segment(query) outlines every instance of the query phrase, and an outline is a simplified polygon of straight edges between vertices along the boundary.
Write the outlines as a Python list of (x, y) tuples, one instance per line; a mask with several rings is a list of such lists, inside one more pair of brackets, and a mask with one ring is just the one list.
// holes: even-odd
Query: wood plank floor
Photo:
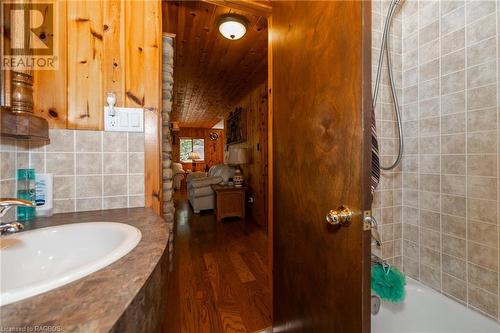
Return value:
[(271, 326), (271, 297), (267, 269), (267, 238), (264, 231), (251, 222), (237, 219), (228, 219), (218, 224), (213, 213), (194, 214), (185, 197), (185, 193), (176, 193), (176, 220), (174, 250), (172, 270), (169, 276), (167, 304), (167, 333), (256, 332), (261, 331)]

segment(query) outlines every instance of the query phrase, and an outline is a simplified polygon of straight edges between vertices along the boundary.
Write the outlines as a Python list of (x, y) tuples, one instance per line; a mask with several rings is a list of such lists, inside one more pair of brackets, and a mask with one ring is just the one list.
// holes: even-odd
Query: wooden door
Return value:
[[(273, 222), (273, 332), (338, 332), (353, 333), (370, 331), (369, 231), (363, 231), (362, 212), (370, 208), (371, 198), (369, 183), (370, 161), (370, 127), (371, 81), (370, 1), (275, 1), (273, 5), (271, 35), (272, 72), (274, 209)], [(332, 228), (327, 226), (325, 217), (328, 211), (344, 204), (356, 212), (349, 226)]]

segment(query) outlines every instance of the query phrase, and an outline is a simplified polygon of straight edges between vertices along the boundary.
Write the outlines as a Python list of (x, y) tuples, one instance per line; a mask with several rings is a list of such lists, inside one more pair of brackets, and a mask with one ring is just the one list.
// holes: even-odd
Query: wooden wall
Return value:
[(242, 99), (235, 107), (241, 107), (247, 110), (247, 130), (248, 136), (246, 142), (234, 145), (248, 148), (250, 152), (250, 163), (242, 167), (246, 183), (250, 186), (250, 191), (254, 198), (254, 202), (251, 211), (252, 219), (258, 224), (264, 227), (267, 227), (268, 197), (268, 103), (267, 82), (259, 86)]
[[(183, 137), (204, 139), (205, 147), (205, 159), (204, 163), (196, 163), (196, 171), (203, 171), (206, 165), (211, 166), (225, 162), (224, 161), (224, 147), (225, 139), (223, 130), (218, 130), (207, 128), (181, 128), (180, 132), (175, 132), (175, 144), (173, 144), (172, 161), (175, 162), (180, 162), (180, 148), (179, 139)], [(219, 133), (219, 138), (215, 141), (210, 140), (209, 134), (213, 132)], [(191, 163), (185, 163), (184, 170), (192, 169)]]

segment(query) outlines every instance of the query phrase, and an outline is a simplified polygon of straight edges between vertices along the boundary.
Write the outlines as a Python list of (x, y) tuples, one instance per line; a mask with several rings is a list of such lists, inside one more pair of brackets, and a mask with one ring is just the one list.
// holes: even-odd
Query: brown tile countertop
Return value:
[(56, 327), (52, 332), (109, 332), (143, 287), (154, 270), (167, 248), (169, 234), (168, 225), (150, 209), (144, 208), (133, 208), (62, 214), (56, 214), (49, 218), (39, 218), (26, 224), (26, 230), (71, 223), (104, 221), (125, 223), (136, 227), (142, 232), (142, 237), (138, 245), (129, 253), (109, 266), (73, 282), (45, 293), (33, 297), (0, 307), (0, 326), (4, 332), (6, 328), (27, 328), (26, 332), (35, 327), (46, 326)]

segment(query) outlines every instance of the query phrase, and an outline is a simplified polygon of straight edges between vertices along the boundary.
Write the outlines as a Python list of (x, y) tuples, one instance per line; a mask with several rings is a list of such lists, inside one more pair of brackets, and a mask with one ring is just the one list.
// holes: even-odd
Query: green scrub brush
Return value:
[(383, 300), (394, 303), (398, 303), (403, 301), (405, 297), (405, 288), (406, 282), (404, 274), (394, 267), (384, 263), (384, 264), (378, 263), (372, 266), (371, 275), (371, 289)]

